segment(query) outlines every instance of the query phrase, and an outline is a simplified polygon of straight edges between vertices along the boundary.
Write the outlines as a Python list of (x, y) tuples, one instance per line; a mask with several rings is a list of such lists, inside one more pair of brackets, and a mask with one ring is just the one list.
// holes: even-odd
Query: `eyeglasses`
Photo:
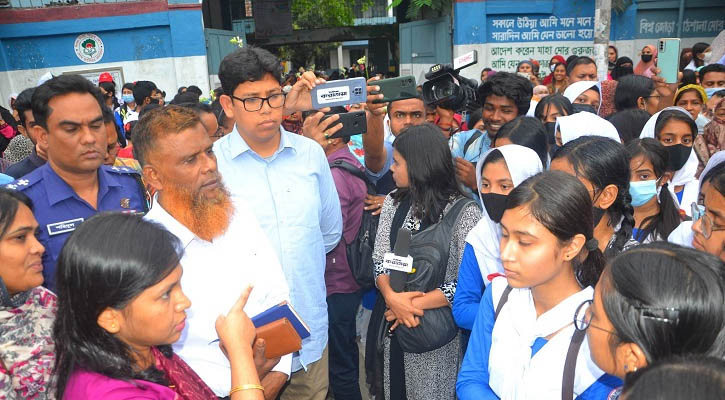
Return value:
[(587, 300), (578, 306), (575, 312), (574, 319), (574, 325), (576, 329), (580, 331), (584, 331), (591, 327), (618, 336), (617, 333), (592, 325), (591, 326), (592, 314), (592, 308), (591, 306), (593, 302), (592, 300)]
[(224, 136), (225, 136), (223, 127), (221, 126), (219, 126), (212, 136), (214, 138), (220, 138)]
[(251, 97), (244, 99), (237, 97), (233, 95), (230, 95), (231, 98), (238, 100), (242, 102), (245, 110), (249, 112), (254, 112), (259, 111), (262, 107), (265, 101), (272, 108), (279, 108), (283, 106), (285, 102), (286, 95), (283, 93), (277, 93), (265, 98), (257, 97)]
[(706, 208), (694, 202), (691, 205), (692, 216), (693, 222), (702, 219), (701, 224), (701, 231), (705, 239), (710, 239), (713, 232), (718, 231), (724, 231), (725, 227), (715, 225), (712, 220), (710, 216), (706, 212)]

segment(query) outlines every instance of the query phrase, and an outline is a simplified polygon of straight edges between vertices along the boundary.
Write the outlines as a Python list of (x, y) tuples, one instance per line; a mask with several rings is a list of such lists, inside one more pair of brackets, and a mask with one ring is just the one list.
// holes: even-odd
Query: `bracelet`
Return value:
[(235, 393), (241, 391), (253, 389), (262, 390), (260, 391), (264, 392), (264, 387), (260, 385), (254, 384), (244, 384), (246, 385), (241, 385), (231, 389), (229, 393), (229, 397), (230, 396)]

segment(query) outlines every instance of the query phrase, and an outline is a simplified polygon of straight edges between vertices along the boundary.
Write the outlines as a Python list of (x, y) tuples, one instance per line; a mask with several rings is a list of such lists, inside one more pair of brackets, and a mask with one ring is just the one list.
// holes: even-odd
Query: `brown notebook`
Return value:
[(287, 318), (283, 318), (262, 326), (256, 329), (256, 337), (265, 340), (266, 345), (265, 356), (270, 359), (279, 357), (301, 350), (301, 339), (299, 335)]

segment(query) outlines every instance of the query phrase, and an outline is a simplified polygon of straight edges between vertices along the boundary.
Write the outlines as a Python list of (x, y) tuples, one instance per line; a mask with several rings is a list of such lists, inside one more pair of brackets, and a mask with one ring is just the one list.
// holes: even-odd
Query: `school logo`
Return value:
[(75, 53), (79, 59), (85, 63), (95, 63), (101, 60), (104, 54), (104, 45), (102, 40), (96, 34), (86, 33), (78, 36), (75, 41), (74, 45)]

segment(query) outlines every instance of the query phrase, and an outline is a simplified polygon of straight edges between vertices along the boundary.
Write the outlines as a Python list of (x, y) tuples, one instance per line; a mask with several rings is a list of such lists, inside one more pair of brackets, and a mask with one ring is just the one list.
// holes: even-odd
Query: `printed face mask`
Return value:
[(645, 181), (630, 181), (629, 191), (632, 198), (631, 205), (634, 207), (639, 207), (645, 204), (651, 200), (657, 193), (657, 180), (647, 180)]
[(678, 171), (684, 166), (688, 159), (693, 148), (680, 144), (669, 146), (664, 147), (667, 149), (669, 157), (668, 164), (668, 168), (672, 171)]
[(489, 193), (483, 194), (482, 192), (481, 196), (485, 207), (490, 219), (496, 223), (500, 223), (501, 219), (506, 208), (506, 203), (507, 195), (505, 195), (494, 193)]

